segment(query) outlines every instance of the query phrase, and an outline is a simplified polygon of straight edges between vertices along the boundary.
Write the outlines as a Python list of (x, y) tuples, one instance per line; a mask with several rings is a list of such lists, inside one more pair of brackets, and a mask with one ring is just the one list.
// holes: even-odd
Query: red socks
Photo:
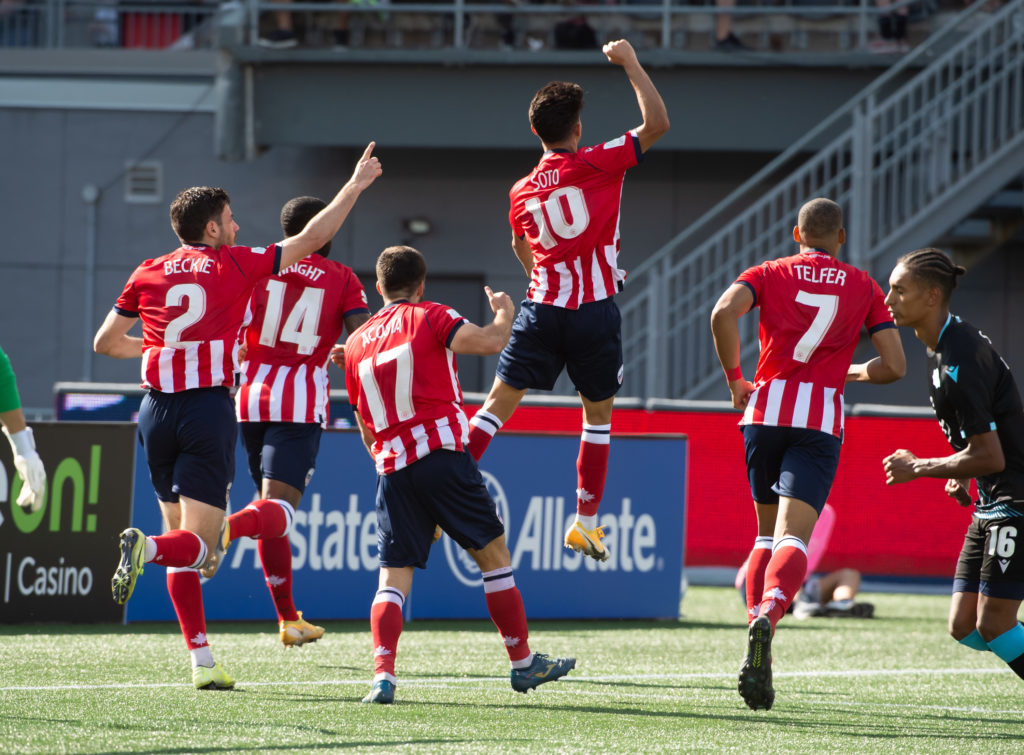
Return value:
[(745, 584), (748, 623), (749, 625), (758, 614), (760, 601), (764, 592), (765, 572), (772, 555), (773, 536), (758, 536), (748, 559)]
[(398, 642), (403, 626), (402, 608), (404, 604), (404, 597), (400, 590), (392, 587), (385, 587), (378, 590), (371, 606), (370, 620), (374, 651), (375, 681), (384, 678), (395, 684), (395, 660)]
[(256, 542), (267, 585), (270, 590), (278, 616), (279, 621), (294, 621), (299, 619), (294, 603), (292, 589), (292, 554), (289, 537), (285, 536), (266, 539), (261, 538)]
[(759, 615), (768, 616), (774, 629), (778, 622), (785, 613), (806, 578), (807, 562), (806, 545), (796, 536), (785, 536), (775, 543), (774, 550), (765, 573), (764, 593), (759, 608)]
[(474, 459), (479, 461), (496, 432), (501, 428), (502, 422), (494, 415), (481, 409), (474, 416), (470, 421), (469, 442), (467, 449)]
[(607, 474), (610, 445), (610, 425), (591, 425), (584, 423), (581, 438), (580, 450), (577, 462), (578, 479), (577, 500), (577, 513), (582, 516), (596, 516), (603, 495)]
[(168, 567), (198, 568), (205, 562), (208, 552), (207, 546), (197, 534), (187, 530), (178, 529), (150, 538), (156, 547), (156, 554), (153, 559), (153, 563)]
[(485, 597), (489, 614), (500, 634), (511, 662), (527, 658), (530, 654), (528, 643), (528, 626), (520, 591), (515, 585), (512, 566), (483, 573)]
[(230, 539), (234, 541), (240, 537), (250, 537), (255, 539), (274, 538), (287, 534), (290, 530), (294, 515), (294, 508), (285, 501), (277, 499), (265, 499), (252, 502), (240, 511), (228, 517)]
[(199, 573), (195, 569), (173, 567), (167, 569), (167, 588), (189, 651), (208, 646), (202, 592)]

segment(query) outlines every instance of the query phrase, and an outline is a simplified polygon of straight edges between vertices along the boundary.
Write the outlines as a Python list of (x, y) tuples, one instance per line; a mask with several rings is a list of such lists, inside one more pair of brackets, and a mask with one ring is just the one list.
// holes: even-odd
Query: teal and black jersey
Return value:
[(976, 502), (976, 513), (981, 518), (1024, 516), (1024, 411), (1018, 389), (1008, 366), (983, 333), (957, 316), (950, 315), (940, 333), (936, 349), (928, 351), (928, 373), (930, 401), (943, 431), (955, 452), (965, 449), (969, 437), (992, 431), (997, 432), (1006, 462), (1003, 472), (977, 478), (980, 499)]

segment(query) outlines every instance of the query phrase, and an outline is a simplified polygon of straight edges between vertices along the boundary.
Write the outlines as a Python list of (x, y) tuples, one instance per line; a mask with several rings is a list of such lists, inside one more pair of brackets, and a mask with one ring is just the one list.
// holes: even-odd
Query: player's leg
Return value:
[(495, 434), (512, 415), (526, 393), (526, 388), (519, 389), (514, 388), (506, 383), (499, 377), (495, 377), (491, 390), (483, 405), (470, 420), (469, 444), (467, 450), (478, 462)]
[(374, 648), (374, 667), (375, 673), (371, 691), (361, 702), (368, 703), (389, 704), (393, 702), (396, 683), (395, 666), (398, 642), (402, 631), (404, 602), (411, 589), (414, 570), (412, 566), (396, 567), (381, 566), (377, 591), (371, 606), (370, 622)]
[(488, 612), (500, 635), (512, 667), (511, 682), (514, 689), (523, 692), (564, 675), (576, 664), (573, 658), (553, 658), (531, 653), (528, 642), (528, 627), (521, 594), (516, 585), (502, 522), (477, 466), (468, 454), (439, 451), (412, 465), (410, 480), (416, 487), (421, 508), (427, 515), (415, 524), (417, 549), (429, 553), (435, 522), (474, 559), (481, 571)]
[(747, 609), (748, 625), (757, 618), (762, 595), (764, 591), (764, 574), (771, 557), (778, 511), (778, 493), (772, 489), (779, 478), (784, 446), (779, 437), (780, 431), (776, 428), (749, 425), (743, 427), (745, 454), (748, 482), (753, 500), (757, 526), (757, 534), (747, 559), (746, 587), (745, 594)]
[(471, 420), (468, 451), (478, 462), (494, 435), (511, 416), (528, 389), (552, 390), (564, 366), (563, 359), (549, 341), (551, 334), (556, 334), (559, 328), (557, 308), (524, 300), (515, 319), (509, 341), (498, 357), (495, 380), (490, 393), (483, 406)]
[[(1024, 594), (1024, 556), (1017, 547), (1019, 533), (1024, 532), (1024, 517), (1015, 516), (984, 521), (988, 546), (984, 551), (980, 575), (977, 630), (990, 649), (1019, 676), (1024, 678), (1024, 627), (1018, 621), (1018, 613)], [(971, 522), (979, 521), (976, 515)]]
[(565, 535), (565, 545), (601, 561), (606, 560), (609, 555), (601, 542), (603, 531), (598, 526), (598, 510), (603, 497), (609, 461), (611, 423), (614, 397), (622, 385), (623, 365), (621, 338), (621, 316), (613, 298), (583, 304), (579, 310), (564, 312), (563, 343), (567, 371), (582, 401), (583, 419), (579, 454), (577, 460), (577, 517)]
[(988, 644), (977, 629), (978, 617), (979, 592), (981, 587), (981, 572), (984, 556), (986, 540), (986, 530), (984, 524), (977, 517), (972, 517), (972, 521), (967, 530), (956, 568), (948, 624), (950, 635), (960, 644), (971, 649), (984, 652), (989, 650)]
[(541, 684), (558, 679), (575, 667), (575, 658), (555, 658), (539, 653), (531, 653), (528, 642), (528, 625), (521, 594), (516, 585), (504, 533), (479, 550), (468, 548), (467, 552), (473, 557), (481, 571), (488, 612), (501, 637), (511, 664), (510, 681), (514, 690), (525, 693)]
[(1019, 677), (1024, 678), (1024, 625), (1020, 624), (1017, 617), (1021, 602), (1019, 599), (993, 597), (984, 593), (979, 596), (978, 619), (978, 630), (990, 649), (1014, 671)]

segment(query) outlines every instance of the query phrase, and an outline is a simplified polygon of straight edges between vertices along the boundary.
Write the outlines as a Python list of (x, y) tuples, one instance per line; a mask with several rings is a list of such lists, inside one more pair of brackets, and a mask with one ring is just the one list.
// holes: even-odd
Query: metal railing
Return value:
[[(710, 312), (718, 297), (746, 267), (794, 252), (792, 230), (801, 203), (816, 196), (830, 196), (847, 210), (848, 243), (843, 254), (856, 266), (868, 269), (873, 261), (929, 243), (1024, 169), (1024, 0), (1012, 0), (991, 13), (981, 0), (888, 71), (631, 272), (620, 306), (623, 318), (625, 381), (632, 395), (696, 398), (722, 378), (709, 327)], [(757, 316), (740, 319), (744, 363), (757, 353)]]
[[(361, 0), (330, 2), (293, 2), (286, 5), (272, 0), (242, 0), (245, 7), (245, 38), (251, 44), (258, 42), (261, 18), (283, 9), (295, 14), (351, 15), (359, 32), (373, 26), (394, 46), (402, 45), (402, 30), (428, 32), (431, 47), (462, 49), (472, 46), (475, 32), (499, 16), (512, 19), (519, 35), (550, 36), (557, 21), (582, 15), (597, 29), (599, 39), (608, 35), (643, 36), (654, 41), (646, 46), (667, 50), (684, 48), (687, 33), (710, 35), (719, 14), (757, 20), (760, 33), (788, 33), (805, 41), (815, 22), (840, 20), (836, 36), (838, 49), (865, 49), (877, 16), (903, 6), (930, 8), (930, 0), (898, 0), (885, 10), (877, 9), (874, 0), (816, 0), (814, 5), (791, 0), (781, 5), (718, 7), (714, 5), (683, 5), (667, 0), (605, 4), (494, 2), (398, 2)], [(115, 0), (24, 0), (0, 4), (0, 47), (138, 47), (155, 48), (216, 46), (209, 21), (222, 7), (216, 0), (119, 2)]]

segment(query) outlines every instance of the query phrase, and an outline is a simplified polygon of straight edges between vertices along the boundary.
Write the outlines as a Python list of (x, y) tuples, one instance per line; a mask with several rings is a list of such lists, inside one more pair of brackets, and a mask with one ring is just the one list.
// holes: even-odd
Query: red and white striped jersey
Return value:
[(282, 251), (275, 245), (265, 247), (223, 246), (217, 249), (203, 245), (184, 245), (175, 251), (157, 258), (144, 261), (132, 274), (113, 309), (122, 316), (141, 318), (143, 331), (142, 387), (169, 393), (198, 388), (233, 385), (235, 364), (233, 348), (250, 294), (260, 280), (278, 271)]
[(468, 442), (469, 424), (462, 406), (462, 394), (457, 375), (456, 356), (449, 347), (456, 332), (466, 321), (458, 312), (444, 305), (432, 302), (411, 303), (399, 300), (374, 315), (348, 338), (345, 351), (346, 387), (354, 409), (376, 438), (372, 450), (378, 474), (390, 474), (439, 449), (462, 451)]
[(844, 405), (843, 396), (847, 374), (863, 326), (871, 334), (894, 325), (879, 286), (866, 272), (838, 260), (826, 252), (808, 249), (792, 256), (769, 261), (747, 270), (735, 281), (750, 288), (760, 312), (759, 332), (760, 352), (754, 383), (756, 390), (751, 396), (740, 424), (755, 424), (815, 429), (842, 438)]
[(563, 150), (545, 152), (536, 168), (513, 186), (510, 192), (510, 222), (516, 237), (528, 239), (534, 262), (527, 298), (533, 301), (576, 310), (582, 304), (607, 298), (621, 290), (627, 272), (618, 268), (620, 202), (625, 171), (638, 163), (643, 156), (635, 130), (604, 144), (588, 147), (573, 153)]
[(314, 254), (260, 283), (250, 299), (239, 340), (246, 346), (245, 360), (240, 367), (240, 385), (236, 397), (237, 416), (240, 422), (285, 422), (326, 424), (328, 419), (329, 367), (330, 351), (344, 329), (345, 316), (369, 312), (364, 287), (349, 267)]

